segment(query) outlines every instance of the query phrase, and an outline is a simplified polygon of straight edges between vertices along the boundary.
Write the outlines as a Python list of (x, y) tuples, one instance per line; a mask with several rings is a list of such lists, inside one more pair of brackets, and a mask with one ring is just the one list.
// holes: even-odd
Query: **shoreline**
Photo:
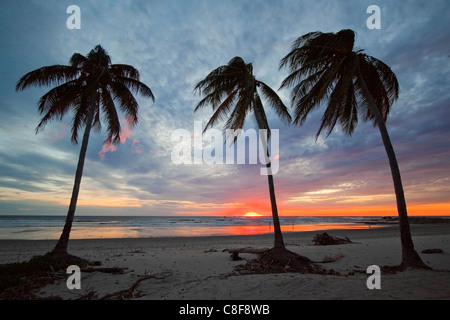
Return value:
[[(78, 221), (72, 228), (70, 239), (145, 238), (175, 237), (216, 236), (252, 235), (261, 234), (273, 234), (272, 220), (267, 217), (250, 218), (230, 217), (228, 222), (225, 218), (215, 217), (191, 217), (185, 218), (173, 217), (163, 221), (157, 221), (161, 218), (156, 216), (156, 221), (152, 221), (155, 217), (144, 217), (144, 220), (126, 217), (126, 220), (116, 220), (112, 217), (92, 217), (87, 220)], [(359, 217), (355, 220), (350, 217), (322, 217), (312, 223), (309, 217), (289, 217), (280, 225), (283, 233), (344, 229), (360, 229), (381, 227), (398, 224), (398, 218), (389, 216), (379, 217)], [(33, 217), (27, 217), (23, 222), (21, 217), (9, 216), (11, 222), (4, 224), (0, 223), (0, 240), (58, 240), (64, 224), (56, 225), (54, 219), (33, 220)], [(450, 217), (409, 217), (410, 224), (450, 224)], [(232, 219), (244, 219), (237, 222)], [(207, 220), (211, 218), (216, 220)]]
[[(226, 240), (234, 239), (237, 241), (243, 241), (247, 240), (251, 242), (260, 238), (267, 240), (267, 238), (273, 238), (273, 231), (266, 231), (268, 232), (253, 234), (235, 234), (213, 235), (161, 236), (124, 237), (101, 238), (82, 238), (76, 239), (70, 238), (69, 243), (69, 248), (71, 243), (76, 243), (102, 241), (109, 241), (116, 242), (125, 241), (138, 242), (143, 241), (154, 242), (162, 242), (166, 241), (171, 242), (176, 241), (183, 242), (184, 240), (189, 241), (204, 241), (206, 242), (212, 239), (215, 240)], [(284, 238), (298, 238), (312, 237), (316, 234), (325, 232), (330, 233), (339, 233), (337, 234), (354, 232), (359, 235), (359, 231), (367, 230), (368, 231), (378, 229), (394, 229), (394, 231), (399, 224), (388, 224), (384, 225), (383, 223), (379, 226), (374, 223), (373, 228), (369, 227), (365, 228), (335, 228), (300, 231), (282, 231)], [(13, 243), (17, 242), (30, 243), (52, 243), (56, 244), (58, 238), (53, 239), (0, 239), (0, 245), (3, 243)], [(0, 264), (2, 264), (1, 253), (2, 251), (0, 246)], [(361, 222), (357, 224), (366, 224), (366, 222)]]
[[(366, 285), (367, 277), (366, 270), (369, 265), (399, 265), (401, 258), (401, 248), (398, 226), (392, 225), (381, 228), (293, 232), (283, 233), (287, 248), (316, 261), (339, 254), (343, 257), (332, 263), (320, 264), (326, 269), (333, 269), (342, 276), (292, 273), (235, 275), (232, 268), (256, 257), (252, 254), (244, 253), (239, 255), (245, 260), (232, 261), (225, 249), (249, 247), (258, 248), (271, 247), (273, 243), (273, 234), (222, 236), (100, 239), (69, 240), (69, 253), (93, 261), (100, 261), (105, 268), (125, 268), (125, 274), (114, 274), (99, 272), (81, 274), (81, 290), (68, 290), (65, 277), (38, 290), (36, 294), (39, 298), (58, 297), (64, 299), (75, 299), (90, 293), (100, 298), (131, 287), (140, 279), (146, 278), (137, 285), (133, 293), (133, 299), (154, 300), (221, 300), (225, 299), (240, 300), (355, 299), (450, 299), (450, 229), (448, 225), (429, 224), (425, 225), (410, 225), (416, 250), (425, 262), (432, 267), (434, 271), (410, 270), (393, 274), (381, 274), (381, 290), (369, 290)], [(0, 240), (0, 264), (24, 261), (35, 255), (46, 254), (56, 244), (56, 240)], [(348, 237), (353, 243), (339, 245), (315, 246), (312, 240), (314, 235), (324, 232), (337, 237)], [(442, 248), (443, 254), (422, 254), (423, 249)], [(147, 279), (148, 274), (156, 276)]]

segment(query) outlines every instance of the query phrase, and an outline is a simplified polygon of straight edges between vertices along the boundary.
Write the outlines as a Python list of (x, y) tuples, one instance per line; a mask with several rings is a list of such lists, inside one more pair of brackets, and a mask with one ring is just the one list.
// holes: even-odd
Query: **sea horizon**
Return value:
[[(109, 216), (87, 215), (79, 215), (74, 218), (70, 239), (92, 239), (182, 237), (249, 235), (263, 234), (273, 232), (273, 222), (271, 216), (248, 217), (238, 216), (131, 216), (121, 215)], [(60, 215), (0, 215), (0, 240), (57, 240), (62, 232), (66, 216)], [(364, 221), (379, 220), (384, 216), (279, 216), (282, 232), (293, 232), (314, 231), (338, 229), (366, 229), (383, 226), (366, 224)]]

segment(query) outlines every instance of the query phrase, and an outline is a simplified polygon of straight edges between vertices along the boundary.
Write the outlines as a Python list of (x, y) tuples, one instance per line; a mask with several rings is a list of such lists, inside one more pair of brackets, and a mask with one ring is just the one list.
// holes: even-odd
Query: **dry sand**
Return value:
[[(133, 291), (133, 299), (158, 300), (164, 299), (175, 300), (183, 299), (192, 300), (230, 299), (235, 300), (350, 299), (450, 299), (450, 227), (446, 225), (412, 225), (413, 240), (417, 251), (433, 271), (417, 270), (408, 270), (394, 274), (381, 274), (381, 289), (369, 290), (366, 284), (369, 274), (365, 273), (368, 266), (399, 265), (401, 256), (401, 250), (398, 227), (394, 226), (368, 230), (329, 230), (329, 235), (349, 238), (355, 243), (329, 246), (315, 246), (312, 240), (316, 232), (284, 233), (287, 248), (315, 261), (342, 253), (342, 258), (332, 263), (322, 264), (324, 268), (338, 271), (342, 276), (330, 275), (285, 273), (279, 274), (230, 275), (234, 267), (256, 257), (252, 254), (239, 254), (245, 260), (233, 261), (224, 249), (248, 247), (260, 248), (272, 246), (273, 235), (180, 238), (110, 239), (88, 240), (70, 240), (69, 253), (91, 260), (102, 261), (102, 267), (115, 267), (126, 268), (124, 275), (98, 272), (81, 274), (81, 289), (68, 290), (64, 278), (39, 290), (37, 295), (41, 297), (58, 296), (64, 299), (75, 299), (94, 291), (97, 298), (129, 288), (139, 280), (148, 275), (156, 276), (140, 281)], [(0, 264), (24, 261), (35, 255), (44, 254), (53, 248), (55, 241), (35, 241), (1, 240), (0, 245)], [(444, 253), (432, 254), (422, 254), (423, 249), (440, 248)], [(351, 275), (353, 270), (362, 271)]]

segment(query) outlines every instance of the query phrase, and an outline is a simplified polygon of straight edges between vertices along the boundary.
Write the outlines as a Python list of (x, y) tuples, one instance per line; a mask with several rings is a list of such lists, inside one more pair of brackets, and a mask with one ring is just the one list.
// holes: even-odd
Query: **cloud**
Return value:
[(136, 139), (134, 139), (131, 145), (132, 147), (132, 152), (138, 154), (142, 154), (144, 152), (141, 148), (140, 144), (140, 140)]
[[(131, 120), (126, 118), (120, 121), (122, 125), (121, 130), (119, 134), (120, 140), (120, 144), (125, 144), (128, 138), (129, 138), (133, 135), (133, 131), (130, 129), (131, 125)], [(106, 153), (111, 152), (115, 152), (117, 149), (117, 145), (108, 141), (106, 141), (103, 145), (101, 150), (98, 154), (101, 160), (105, 160), (106, 154)], [(133, 148), (138, 142), (140, 141), (135, 139), (132, 143)], [(135, 152), (138, 153), (140, 152)]]
[[(7, 0), (0, 15), (2, 53), (3, 61), (0, 67), (0, 184), (4, 197), (0, 209), (29, 208), (37, 198), (57, 197), (56, 207), (60, 208), (60, 199), (69, 199), (79, 148), (70, 143), (71, 114), (60, 122), (51, 123), (36, 136), (34, 130), (40, 118), (36, 110), (37, 100), (50, 88), (34, 88), (18, 93), (14, 92), (15, 82), (25, 73), (45, 65), (66, 64), (73, 53), (86, 54), (99, 43), (109, 52), (113, 62), (133, 65), (140, 71), (141, 81), (150, 86), (156, 98), (155, 103), (137, 96), (140, 107), (138, 125), (130, 128), (123, 114), (119, 145), (104, 144), (104, 132), (91, 134), (83, 179), (85, 212), (102, 212), (87, 194), (101, 194), (104, 205), (117, 198), (116, 204), (129, 205), (129, 211), (113, 211), (119, 213), (167, 215), (181, 213), (214, 212), (214, 207), (224, 213), (243, 209), (247, 204), (270, 211), (267, 178), (259, 175), (260, 165), (174, 165), (170, 158), (172, 148), (171, 133), (178, 127), (192, 131), (194, 120), (206, 122), (212, 114), (208, 108), (194, 114), (193, 109), (201, 98), (193, 90), (195, 85), (211, 71), (237, 55), (253, 63), (255, 76), (276, 90), (289, 70), (278, 70), (279, 60), (290, 51), (292, 42), (301, 35), (311, 31), (335, 32), (347, 27), (357, 31), (357, 47), (387, 63), (397, 74), (401, 87), (400, 98), (394, 106), (387, 124), (400, 164), (408, 202), (426, 203), (446, 200), (450, 184), (448, 179), (450, 150), (449, 104), (450, 48), (448, 25), (449, 7), (446, 1), (409, 1), (381, 0), (376, 3), (382, 9), (382, 30), (366, 29), (367, 9), (371, 1), (284, 0), (276, 1), (227, 0), (157, 1), (80, 1), (82, 24), (80, 30), (67, 30), (66, 23), (68, 2)], [(268, 120), (271, 127), (280, 129), (279, 173), (274, 177), (278, 203), (281, 209), (295, 211), (294, 204), (315, 208), (319, 206), (376, 204), (393, 205), (392, 198), (380, 196), (391, 192), (392, 183), (385, 153), (378, 130), (361, 120), (352, 137), (345, 136), (338, 127), (325, 139), (314, 140), (324, 108), (313, 111), (302, 127), (285, 126), (268, 107)], [(45, 205), (37, 206), (41, 212), (55, 212), (50, 199)], [(22, 204), (9, 204), (8, 195), (22, 195)], [(278, 92), (287, 106), (290, 102), (289, 89)], [(245, 127), (254, 127), (254, 121), (249, 117)]]
[(59, 132), (55, 133), (51, 139), (50, 138), (50, 143), (53, 143), (59, 140), (61, 140), (65, 138), (66, 137), (67, 127), (65, 124), (60, 124), (59, 128)]
[(101, 150), (98, 154), (101, 160), (105, 160), (105, 156), (107, 152), (114, 152), (117, 150), (117, 146), (112, 143), (108, 142), (105, 142)]

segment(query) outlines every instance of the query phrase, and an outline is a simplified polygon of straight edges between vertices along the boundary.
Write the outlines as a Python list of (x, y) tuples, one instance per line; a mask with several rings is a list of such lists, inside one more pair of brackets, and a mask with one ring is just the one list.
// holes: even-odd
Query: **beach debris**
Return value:
[(303, 246), (301, 244), (291, 243), (285, 243), (286, 246), (299, 246), (297, 247)]
[(159, 273), (151, 274), (147, 273), (140, 277), (132, 284), (130, 288), (117, 291), (113, 293), (107, 294), (100, 298), (97, 293), (91, 290), (86, 294), (76, 300), (127, 300), (144, 296), (137, 289), (138, 286), (142, 281), (150, 279), (164, 279), (173, 275), (172, 271), (163, 271)]
[(349, 238), (345, 237), (344, 239), (342, 238), (335, 237), (331, 236), (325, 232), (321, 234), (317, 234), (313, 239), (315, 245), (319, 245), (323, 246), (328, 245), (336, 245), (341, 244), (352, 243), (352, 242)]
[(82, 267), (81, 272), (89, 273), (98, 272), (116, 274), (124, 274), (125, 272), (124, 270), (128, 268), (110, 267), (103, 267), (101, 268), (83, 268)]
[(426, 249), (422, 251), (422, 253), (429, 254), (439, 253), (443, 253), (443, 250), (439, 248), (434, 248), (432, 249)]
[(135, 293), (135, 291), (138, 285), (143, 281), (149, 279), (164, 279), (172, 275), (172, 272), (162, 272), (160, 273), (152, 274), (148, 274), (142, 277), (141, 277), (128, 289), (121, 290), (111, 294), (108, 294), (101, 298), (101, 300), (124, 300), (139, 297), (142, 295), (139, 293)]
[(267, 248), (263, 248), (259, 249), (250, 247), (245, 247), (245, 248), (225, 249), (221, 251), (224, 252), (229, 252), (231, 257), (232, 261), (238, 261), (243, 259), (240, 256), (239, 258), (239, 253), (248, 253), (261, 255), (271, 249)]
[(324, 257), (325, 258), (321, 261), (317, 263), (329, 263), (334, 262), (343, 257), (344, 256), (340, 253), (337, 254), (331, 257), (328, 256)]
[(137, 249), (137, 250), (126, 252), (129, 253), (147, 253), (147, 252), (140, 249)]
[(298, 254), (287, 249), (275, 247), (270, 249), (268, 248), (257, 248), (247, 247), (245, 248), (224, 249), (223, 252), (230, 252), (232, 261), (244, 260), (239, 255), (239, 253), (247, 253), (258, 254), (257, 258), (235, 266), (234, 273), (241, 274), (284, 273), (290, 272), (297, 273), (312, 273), (317, 274), (340, 275), (340, 274), (332, 269), (328, 270), (322, 268), (315, 263), (326, 263), (333, 262), (343, 257), (343, 255), (339, 253), (331, 257), (326, 257), (320, 262), (313, 261), (306, 257)]
[[(97, 262), (92, 262), (82, 258), (66, 253), (56, 253), (50, 252), (43, 255), (38, 255), (33, 257), (28, 261), (0, 265), (0, 300), (19, 300), (44, 299), (37, 296), (36, 293), (39, 289), (58, 280), (65, 279), (67, 267), (71, 265), (77, 265), (83, 268), (89, 266), (98, 265)], [(46, 299), (59, 299), (58, 295), (45, 298)]]
[(313, 261), (308, 258), (286, 249), (282, 247), (273, 247), (275, 248), (267, 249), (249, 250), (248, 248), (244, 248), (246, 252), (253, 251), (249, 253), (258, 253), (258, 258), (249, 261), (243, 264), (240, 264), (234, 267), (234, 274), (244, 275), (249, 274), (281, 273), (306, 273), (321, 274), (338, 275), (340, 274), (332, 269), (328, 270), (324, 269), (319, 266)]

